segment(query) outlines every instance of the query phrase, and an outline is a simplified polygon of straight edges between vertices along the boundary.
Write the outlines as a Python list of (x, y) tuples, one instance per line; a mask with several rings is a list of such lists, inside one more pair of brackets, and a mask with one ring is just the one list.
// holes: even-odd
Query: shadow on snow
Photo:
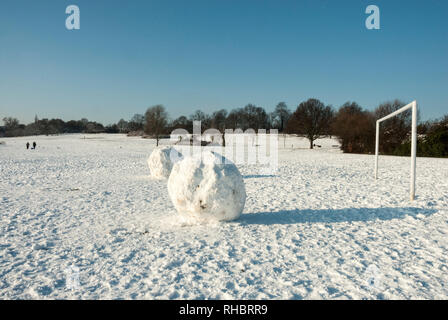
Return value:
[(412, 207), (395, 208), (391, 207), (384, 207), (380, 208), (349, 208), (345, 209), (297, 210), (283, 210), (275, 212), (261, 212), (257, 213), (243, 214), (238, 221), (242, 224), (262, 224), (266, 225), (281, 224), (314, 223), (331, 223), (368, 221), (383, 220), (402, 219), (408, 216), (415, 217), (419, 214), (426, 216), (434, 214), (438, 210)]
[(244, 175), (243, 178), (244, 179), (261, 178), (272, 178), (277, 176), (274, 175), (267, 174), (263, 175), (259, 175), (253, 174), (255, 175)]

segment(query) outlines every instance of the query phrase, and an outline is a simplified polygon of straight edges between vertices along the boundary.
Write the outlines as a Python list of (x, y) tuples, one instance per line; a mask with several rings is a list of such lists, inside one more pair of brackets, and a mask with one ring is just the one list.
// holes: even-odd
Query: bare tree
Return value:
[(143, 130), (145, 122), (145, 118), (144, 115), (140, 114), (135, 114), (131, 119), (128, 124), (129, 130), (132, 131), (136, 131)]
[(123, 119), (120, 119), (117, 124), (118, 128), (120, 133), (128, 133), (129, 131), (129, 123)]
[(180, 128), (185, 129), (190, 132), (192, 131), (192, 126), (193, 128), (192, 121), (186, 118), (188, 117), (185, 116), (181, 116), (176, 119), (172, 121), (171, 126), (174, 131), (174, 129), (178, 129)]
[(19, 127), (19, 123), (18, 119), (10, 117), (4, 117), (3, 120), (5, 127), (6, 130), (13, 130), (18, 128)]
[(211, 123), (210, 117), (209, 115), (205, 113), (200, 110), (196, 110), (195, 113), (190, 116), (190, 120), (193, 122), (194, 121), (200, 121), (201, 123), (201, 132), (205, 131), (206, 129), (210, 127), (210, 121)]
[(308, 101), (300, 103), (296, 110), (293, 114), (288, 124), (288, 131), (297, 134), (302, 134), (310, 141), (310, 149), (313, 149), (313, 142), (322, 135), (328, 133), (333, 115), (333, 111), (330, 106), (326, 106), (320, 101), (316, 99), (309, 99)]
[(168, 121), (168, 115), (163, 105), (155, 105), (155, 106), (148, 108), (145, 114), (146, 124), (145, 129), (145, 133), (153, 136), (156, 140), (156, 147), (159, 143), (160, 136), (165, 133)]
[(225, 146), (225, 134), (227, 115), (227, 110), (223, 109), (213, 113), (211, 119), (211, 127), (216, 129), (220, 131), (221, 133), (222, 141), (222, 145)]
[(226, 127), (234, 130), (238, 128), (239, 128), (240, 120), (239, 113), (241, 109), (234, 109), (232, 110), (231, 110), (227, 117), (226, 122)]
[(336, 115), (332, 124), (332, 133), (338, 136), (343, 151), (347, 153), (369, 153), (374, 152), (375, 144), (375, 117), (371, 112), (365, 111), (355, 102), (348, 102), (341, 106)]
[(272, 112), (273, 119), (275, 122), (275, 127), (282, 133), (285, 128), (287, 123), (291, 115), (289, 110), (285, 102), (281, 102), (279, 103), (278, 103), (273, 113)]
[(5, 134), (7, 136), (17, 136), (22, 135), (20, 128), (20, 124), (18, 120), (18, 119), (10, 117), (5, 117), (3, 118)]
[(255, 130), (267, 128), (266, 127), (268, 117), (264, 109), (255, 105), (251, 104), (247, 104), (242, 110), (243, 128), (245, 130), (250, 128)]

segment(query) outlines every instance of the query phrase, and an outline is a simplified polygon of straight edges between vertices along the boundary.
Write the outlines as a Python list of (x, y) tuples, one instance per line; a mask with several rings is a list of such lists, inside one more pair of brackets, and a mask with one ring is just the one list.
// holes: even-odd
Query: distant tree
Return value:
[(196, 110), (190, 117), (190, 120), (193, 121), (200, 121), (201, 123), (201, 132), (205, 131), (208, 128), (210, 128), (210, 124), (211, 120), (210, 116), (200, 110)]
[(46, 118), (42, 119), (37, 121), (39, 122), (37, 123), (40, 134), (49, 135), (51, 132), (49, 122), (50, 121)]
[(331, 106), (326, 106), (320, 101), (316, 99), (310, 99), (305, 102), (300, 103), (296, 110), (291, 117), (288, 123), (288, 131), (297, 134), (302, 134), (310, 141), (310, 149), (313, 149), (313, 142), (322, 135), (328, 133), (333, 116), (333, 112)]
[(235, 119), (237, 123), (237, 127), (243, 130), (252, 129), (256, 131), (260, 129), (266, 129), (268, 126), (268, 116), (266, 112), (262, 107), (258, 107), (253, 104), (247, 104), (244, 108), (235, 110), (234, 113), (236, 119)]
[(59, 119), (52, 119), (48, 121), (49, 130), (49, 134), (60, 134), (64, 132), (65, 124), (65, 123), (63, 120)]
[(4, 117), (3, 119), (4, 125), (6, 130), (13, 130), (19, 127), (19, 123), (18, 119), (10, 117)]
[(105, 127), (105, 131), (106, 133), (115, 134), (120, 132), (118, 127), (117, 124), (111, 124), (113, 125), (109, 125)]
[(228, 114), (226, 118), (226, 128), (235, 130), (236, 129), (243, 129), (241, 130), (253, 129), (256, 131), (260, 129), (266, 129), (270, 128), (270, 117), (262, 107), (258, 107), (253, 104), (248, 104), (243, 108), (239, 108), (231, 110)]
[(417, 132), (420, 134), (426, 134), (429, 130), (436, 122), (434, 121), (429, 120), (418, 124), (417, 128)]
[(448, 157), (448, 115), (446, 115), (438, 121), (435, 121), (432, 125), (428, 130), (428, 132), (424, 138), (422, 143), (420, 147), (420, 155), (418, 151), (417, 153), (419, 156), (442, 157)]
[(24, 133), (25, 136), (37, 135), (41, 134), (39, 130), (38, 123), (34, 122), (25, 126)]
[(184, 129), (188, 131), (188, 132), (192, 132), (192, 121), (188, 119), (188, 118), (184, 116), (181, 116), (176, 119), (172, 121), (171, 126), (172, 130), (177, 129)]
[(285, 102), (282, 102), (278, 103), (273, 113), (272, 113), (274, 123), (273, 122), (273, 126), (279, 130), (281, 132), (283, 132), (289, 119), (291, 115), (291, 114)]
[(156, 140), (156, 144), (158, 147), (160, 136), (165, 133), (168, 121), (168, 115), (163, 105), (155, 105), (155, 106), (148, 108), (145, 114), (146, 123), (145, 128), (145, 132), (150, 135), (154, 136)]
[(101, 123), (93, 122), (88, 122), (86, 126), (86, 127), (83, 132), (86, 133), (100, 133), (105, 132), (105, 128), (104, 127)]
[(71, 120), (67, 122), (66, 122), (64, 131), (67, 133), (79, 133), (83, 131), (84, 127), (83, 123), (81, 121)]
[(257, 106), (253, 104), (247, 104), (243, 109), (242, 118), (244, 121), (243, 129), (246, 130), (250, 128), (256, 130), (258, 126), (258, 113)]
[(86, 118), (82, 118), (80, 121), (84, 126), (88, 126), (87, 125), (89, 122), (90, 121)]
[(144, 129), (145, 119), (144, 115), (140, 114), (135, 114), (131, 119), (128, 124), (128, 129), (131, 131), (139, 131)]
[[(424, 157), (448, 157), (448, 115), (445, 115), (442, 119), (435, 121), (427, 122), (428, 127), (426, 133), (424, 134), (419, 133), (418, 141), (417, 146), (417, 156)], [(411, 153), (411, 143), (408, 138), (407, 141), (403, 143), (394, 150), (392, 154), (400, 156), (409, 156)]]
[(254, 125), (253, 129), (256, 129), (257, 131), (261, 129), (268, 129), (269, 124), (269, 120), (268, 115), (264, 109), (265, 108), (260, 107), (256, 107), (255, 112), (255, 118)]
[(241, 116), (242, 110), (240, 109), (235, 109), (231, 110), (227, 117), (226, 122), (226, 126), (227, 128), (235, 130), (235, 129), (240, 128), (242, 129), (241, 122)]
[(220, 131), (222, 139), (222, 145), (225, 146), (225, 134), (227, 119), (227, 111), (224, 109), (220, 109), (222, 110), (217, 111), (212, 114), (211, 121), (211, 127), (216, 129)]
[(130, 131), (129, 127), (129, 123), (123, 119), (120, 119), (117, 124), (118, 128), (120, 133), (128, 133)]
[(14, 136), (18, 136), (23, 134), (21, 126), (18, 119), (10, 117), (4, 117), (3, 120), (4, 124), (5, 136), (10, 136), (10, 137)]
[(341, 144), (341, 149), (347, 153), (370, 153), (374, 151), (375, 145), (375, 117), (371, 112), (365, 111), (355, 102), (348, 102), (341, 106), (336, 114), (331, 127), (332, 133), (338, 137)]

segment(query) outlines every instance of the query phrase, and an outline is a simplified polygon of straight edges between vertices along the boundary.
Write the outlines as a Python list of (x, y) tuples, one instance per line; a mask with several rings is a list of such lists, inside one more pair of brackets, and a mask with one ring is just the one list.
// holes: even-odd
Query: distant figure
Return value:
[(28, 141), (26, 144), (27, 151), (29, 149), (30, 145), (30, 144)]
[(31, 149), (36, 149), (37, 144), (35, 143), (37, 142), (33, 142), (33, 148)]

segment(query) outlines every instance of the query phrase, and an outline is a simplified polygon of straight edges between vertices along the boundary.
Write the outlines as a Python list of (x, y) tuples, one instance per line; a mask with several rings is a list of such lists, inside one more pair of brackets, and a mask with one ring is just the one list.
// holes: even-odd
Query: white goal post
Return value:
[(410, 190), (410, 199), (412, 202), (415, 198), (415, 191), (416, 169), (416, 162), (417, 140), (417, 101), (413, 101), (407, 105), (384, 117), (376, 121), (376, 133), (375, 156), (375, 180), (378, 176), (378, 167), (379, 145), (379, 131), (381, 122), (395, 116), (400, 113), (412, 108), (412, 125), (411, 148), (411, 167)]

